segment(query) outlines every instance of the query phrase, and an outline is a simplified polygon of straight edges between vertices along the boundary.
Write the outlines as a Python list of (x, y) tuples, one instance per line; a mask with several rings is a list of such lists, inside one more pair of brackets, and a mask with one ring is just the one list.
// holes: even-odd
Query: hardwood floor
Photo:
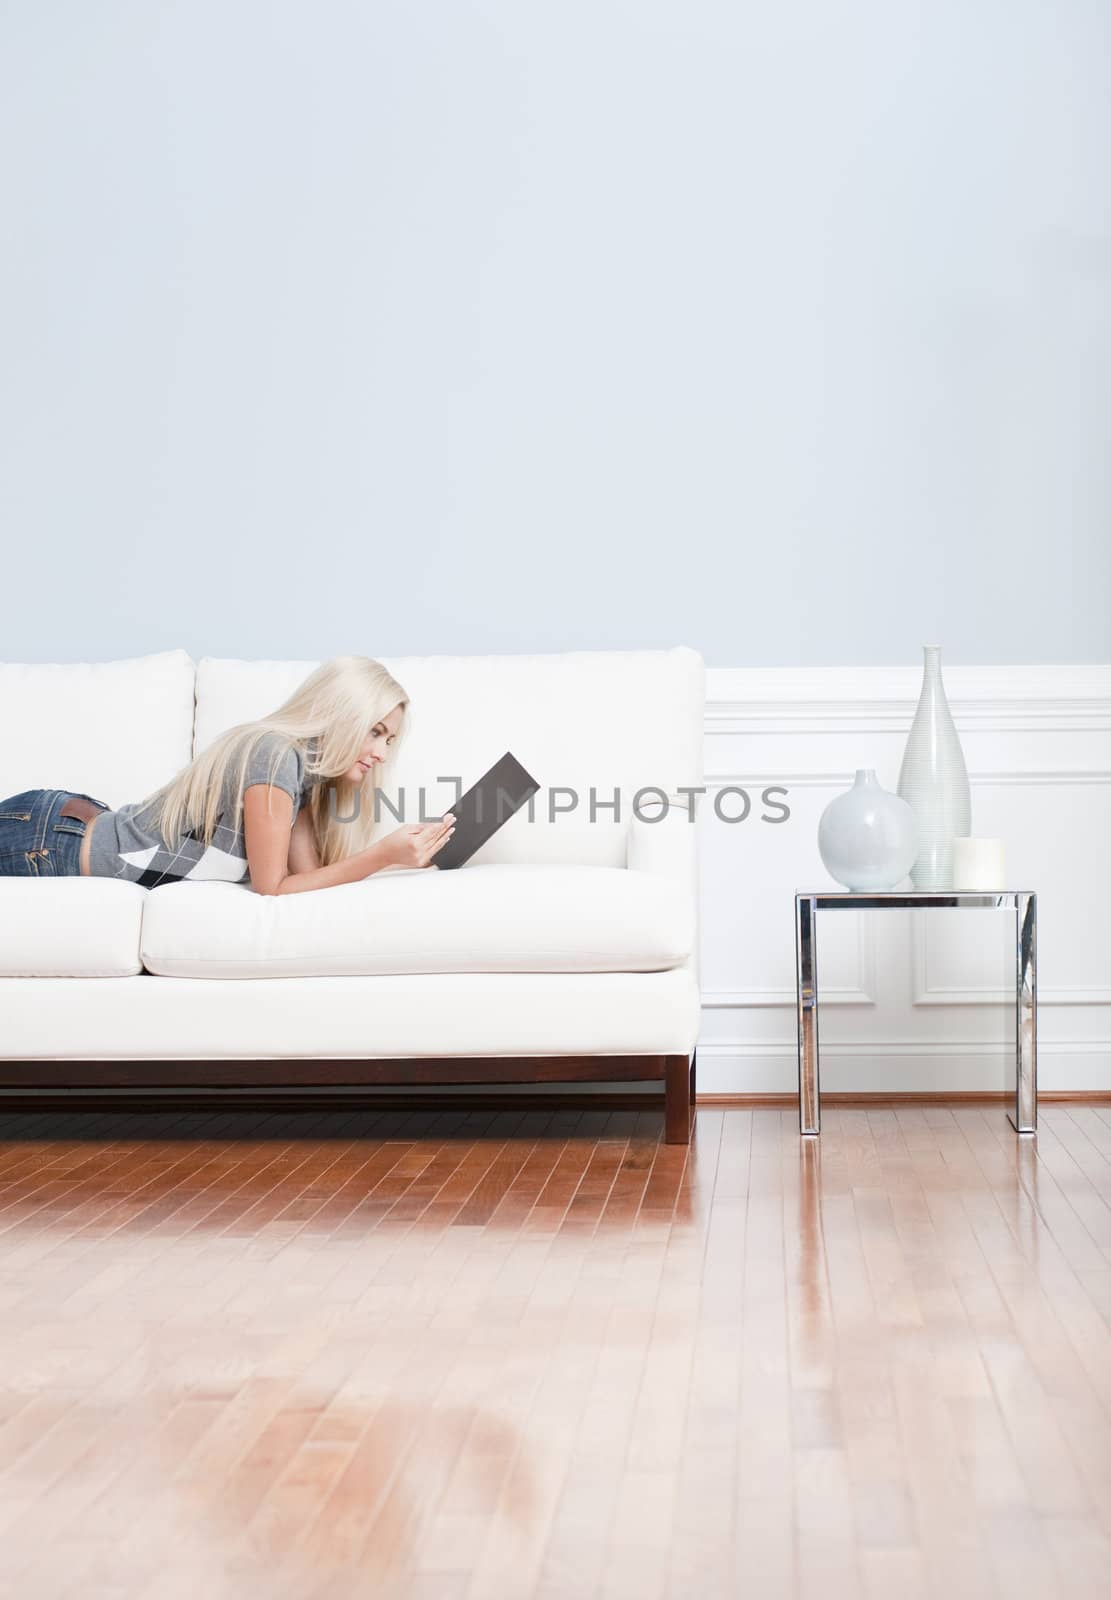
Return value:
[(402, 1600), (698, 1600), (1101, 1597), (1111, 1593), (1111, 1107), (1042, 1105), (1037, 1140), (1018, 1141), (997, 1107), (824, 1108), (821, 1141), (800, 1141), (795, 1111), (700, 1107), (689, 1147), (664, 1144), (658, 1111), (394, 1111), (30, 1114), (0, 1116), (0, 1594), (26, 1600), (155, 1600), (392, 1597)]

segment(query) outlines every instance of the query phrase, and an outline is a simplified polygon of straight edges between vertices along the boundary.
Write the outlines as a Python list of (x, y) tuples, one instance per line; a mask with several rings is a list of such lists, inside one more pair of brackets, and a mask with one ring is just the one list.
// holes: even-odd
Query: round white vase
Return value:
[(854, 892), (874, 892), (892, 889), (908, 875), (916, 857), (914, 816), (908, 803), (879, 786), (874, 769), (858, 769), (853, 787), (830, 802), (819, 819), (818, 844), (822, 861), (832, 878)]

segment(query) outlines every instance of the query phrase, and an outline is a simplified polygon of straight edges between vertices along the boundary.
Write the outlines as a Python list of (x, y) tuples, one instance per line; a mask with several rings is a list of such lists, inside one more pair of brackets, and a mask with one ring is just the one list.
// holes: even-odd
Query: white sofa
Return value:
[[(542, 784), (532, 812), (520, 811), (461, 869), (382, 872), (357, 883), (293, 896), (259, 896), (245, 883), (174, 883), (152, 889), (104, 878), (0, 878), (0, 1088), (511, 1083), (663, 1080), (668, 1141), (688, 1140), (699, 1020), (697, 810), (680, 790), (702, 784), (704, 661), (692, 648), (491, 656), (382, 657), (413, 699), (409, 731), (383, 788), (410, 821), (439, 814), (508, 748)], [(229, 726), (273, 710), (317, 662), (191, 658), (179, 650), (99, 664), (0, 664), (0, 798), (35, 786), (77, 790), (114, 806), (143, 798)], [(384, 809), (375, 836), (399, 825)]]

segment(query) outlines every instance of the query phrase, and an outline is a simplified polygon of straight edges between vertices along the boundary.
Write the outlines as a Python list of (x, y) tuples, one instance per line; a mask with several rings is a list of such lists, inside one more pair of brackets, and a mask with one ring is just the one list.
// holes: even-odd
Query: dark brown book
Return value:
[(450, 809), (456, 819), (454, 834), (432, 859), (432, 864), (442, 870), (460, 867), (484, 844), (539, 790), (540, 785), (523, 767), (510, 752), (506, 752)]

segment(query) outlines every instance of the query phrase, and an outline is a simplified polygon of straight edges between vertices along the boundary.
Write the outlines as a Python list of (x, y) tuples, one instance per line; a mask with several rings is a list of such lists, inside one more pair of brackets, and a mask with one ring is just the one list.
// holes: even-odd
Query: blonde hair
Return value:
[(373, 766), (362, 784), (346, 780), (343, 775), (355, 764), (372, 728), (400, 704), (405, 714), (387, 760), (395, 757), (409, 722), (409, 699), (405, 690), (380, 662), (364, 656), (342, 655), (322, 663), (270, 715), (228, 728), (167, 783), (139, 804), (137, 811), (152, 810), (154, 825), (170, 848), (176, 848), (183, 835), (191, 831), (209, 845), (219, 817), (226, 778), (234, 770), (235, 792), (229, 821), (241, 826), (243, 791), (247, 765), (255, 748), (268, 736), (279, 736), (267, 773), (270, 780), (287, 749), (297, 745), (305, 755), (304, 782), (310, 786), (306, 807), (319, 862), (325, 866), (366, 848), (374, 827), (377, 769)]

